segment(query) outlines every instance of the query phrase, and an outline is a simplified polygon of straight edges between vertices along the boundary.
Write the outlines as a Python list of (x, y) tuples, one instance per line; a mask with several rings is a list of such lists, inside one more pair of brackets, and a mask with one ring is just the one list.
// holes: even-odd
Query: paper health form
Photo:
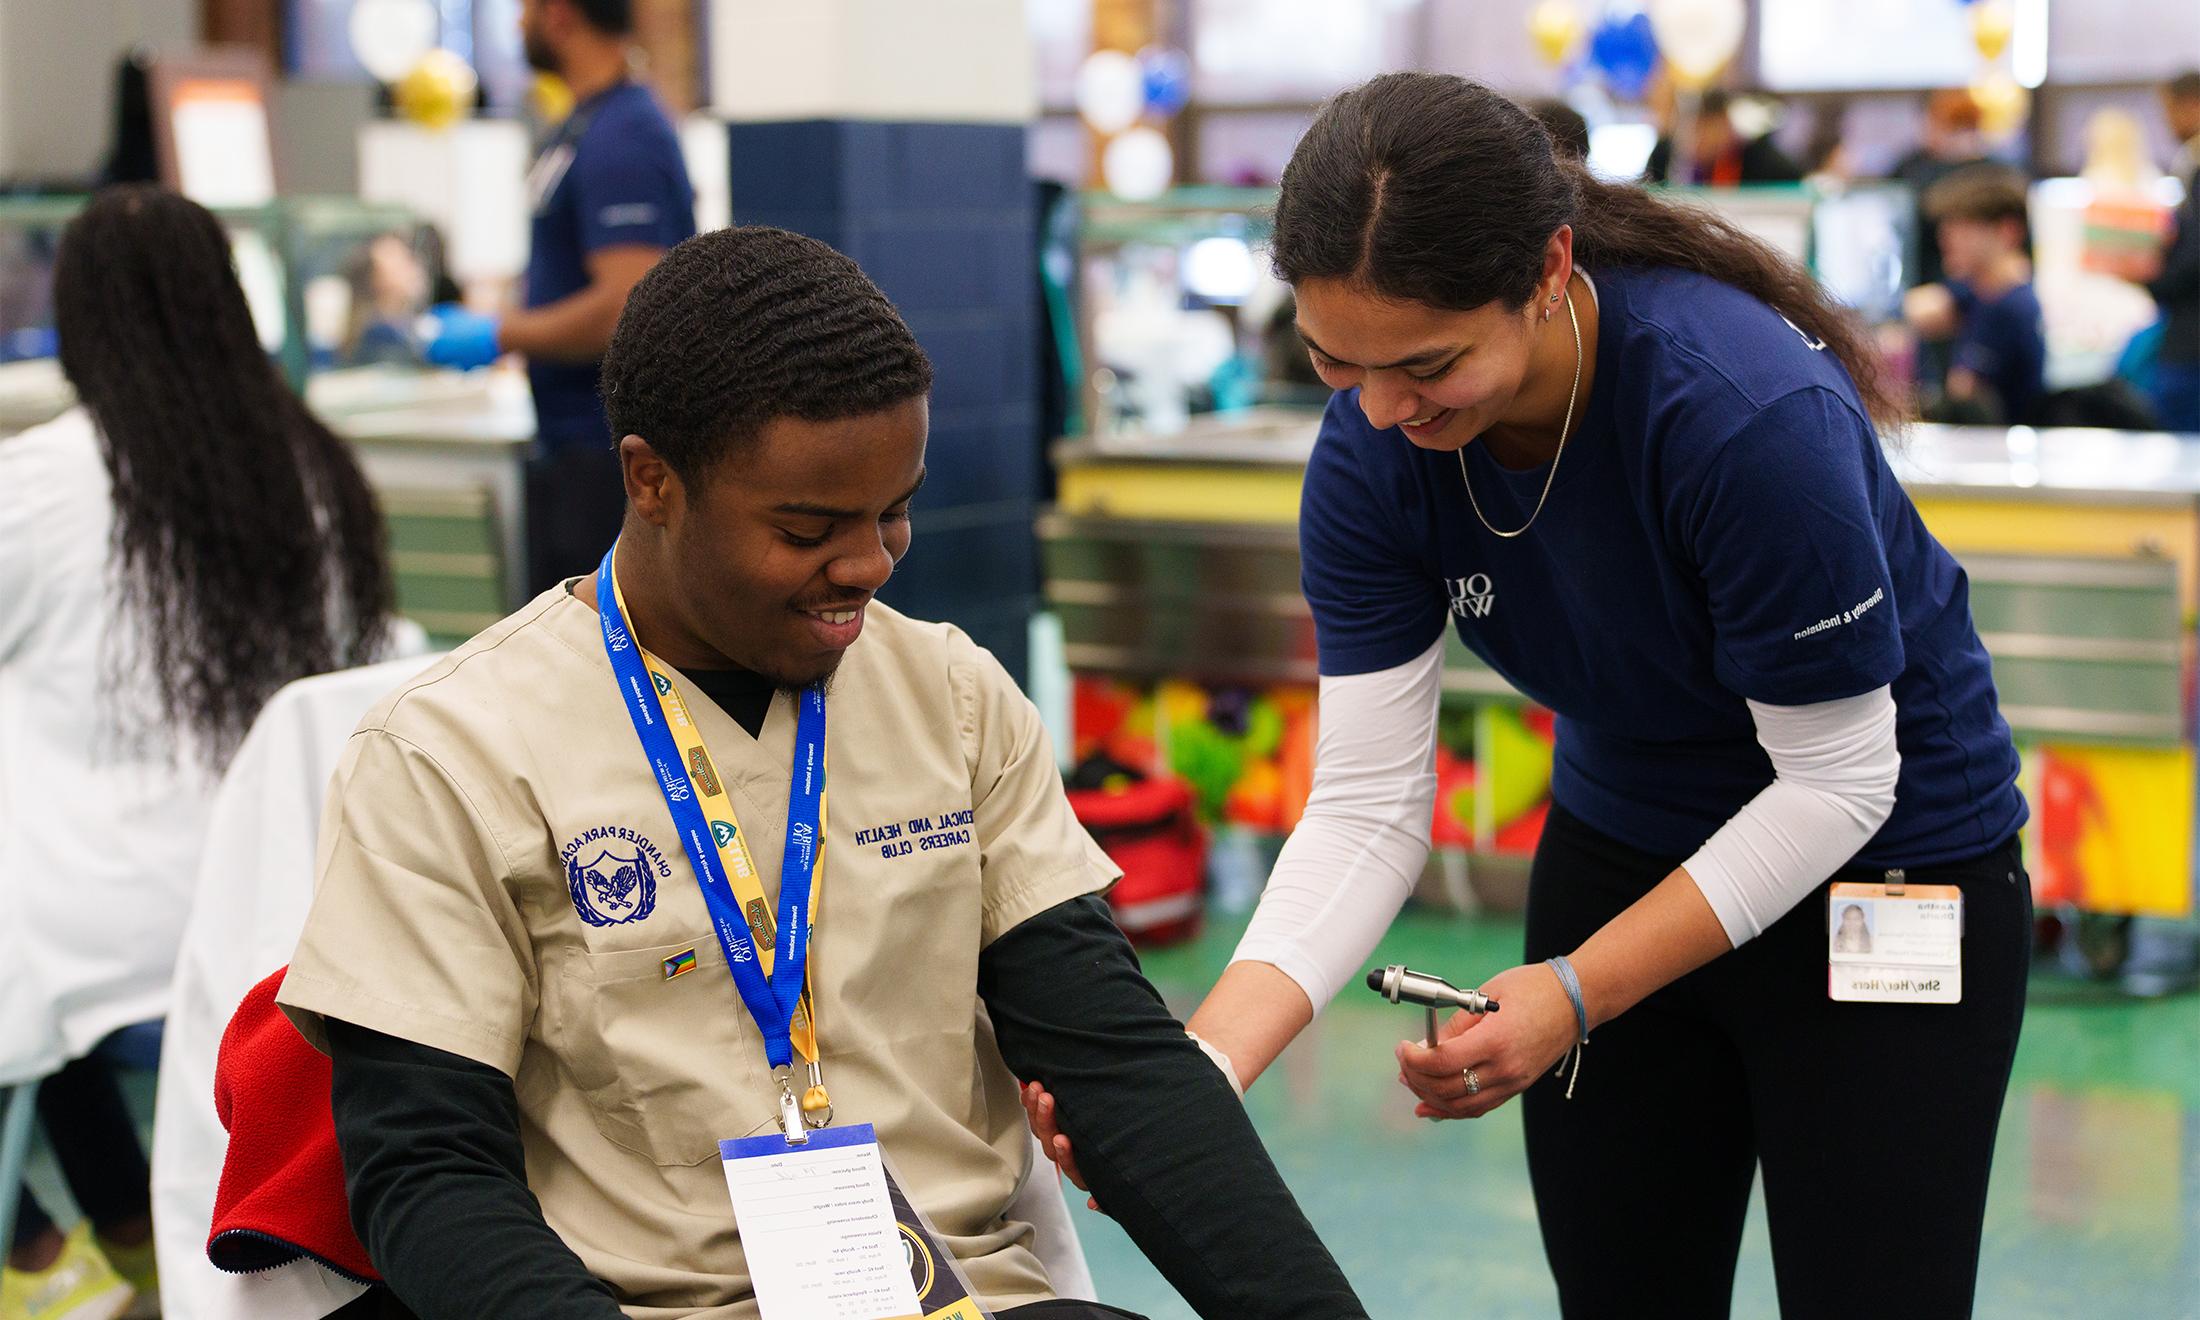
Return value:
[(721, 1155), (754, 1291), (764, 1320), (910, 1320), (921, 1315), (902, 1236), (893, 1211), (879, 1145), (871, 1124), (813, 1131), (806, 1146), (790, 1146), (779, 1133), (720, 1142)]

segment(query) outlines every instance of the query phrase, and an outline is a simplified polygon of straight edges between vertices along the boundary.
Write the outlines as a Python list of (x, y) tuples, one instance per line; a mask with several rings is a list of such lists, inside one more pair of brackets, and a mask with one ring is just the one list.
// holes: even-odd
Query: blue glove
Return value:
[(423, 355), (430, 364), (469, 371), (493, 363), (500, 354), (497, 342), (499, 324), (497, 318), (473, 312), (456, 303), (444, 303), (433, 307), (429, 314), (434, 323), (431, 336), (424, 346)]

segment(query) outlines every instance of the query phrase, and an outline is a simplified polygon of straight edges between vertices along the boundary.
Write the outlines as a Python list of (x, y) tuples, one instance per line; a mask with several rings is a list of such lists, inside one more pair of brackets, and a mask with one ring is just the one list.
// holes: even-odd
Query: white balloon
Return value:
[(1142, 69), (1134, 57), (1121, 51), (1104, 50), (1095, 52), (1084, 61), (1078, 72), (1075, 100), (1080, 113), (1093, 129), (1102, 134), (1119, 133), (1135, 124), (1143, 112), (1145, 95)]
[(1256, 284), (1257, 268), (1253, 253), (1244, 239), (1235, 236), (1217, 235), (1198, 240), (1184, 253), (1182, 277), (1185, 289), (1212, 302), (1236, 304), (1246, 297)]
[(405, 76), (427, 52), (437, 47), (440, 19), (431, 0), (356, 0), (349, 16), (347, 28), (351, 48), (367, 71), (381, 83), (392, 84)]
[(1744, 0), (1651, 0), (1648, 11), (1661, 54), (1684, 81), (1701, 86), (1707, 82), (1735, 56), (1747, 27)]
[(1102, 177), (1110, 192), (1126, 200), (1151, 200), (1166, 192), (1174, 177), (1173, 152), (1166, 138), (1152, 127), (1138, 127), (1122, 133), (1109, 142), (1102, 156)]

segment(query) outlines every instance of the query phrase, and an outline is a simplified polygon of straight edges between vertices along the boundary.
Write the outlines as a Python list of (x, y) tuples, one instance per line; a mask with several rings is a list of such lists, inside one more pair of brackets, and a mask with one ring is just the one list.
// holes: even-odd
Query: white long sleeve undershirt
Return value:
[(1298, 983), (1318, 1012), (1357, 971), (1399, 911), (1422, 872), (1429, 851), (1436, 793), (1435, 752), (1443, 645), (1441, 639), (1416, 659), (1393, 669), (1320, 680), (1315, 774), (1305, 813), (1287, 840), (1235, 959), (1271, 963)]
[[(1272, 963), (1301, 987), (1318, 1011), (1357, 974), (1412, 890), (1428, 858), (1436, 790), (1434, 759), (1443, 649), (1441, 638), (1413, 661), (1375, 673), (1320, 679), (1316, 771), (1306, 813), (1287, 841), (1234, 960)], [(1883, 687), (1859, 696), (1797, 707), (1748, 702), (1759, 741), (1774, 765), (1776, 779), (1713, 835), (1685, 865), (1734, 945), (1756, 936), (1847, 861), (1874, 835), (1892, 810), (1900, 762), (1891, 689)]]
[(1879, 830), (1893, 810), (1900, 767), (1896, 706), (1889, 686), (1856, 696), (1793, 707), (1748, 701), (1759, 742), (1773, 763), (1776, 778), (1720, 829), (1684, 864), (1735, 946), (1756, 937), (1855, 855)]

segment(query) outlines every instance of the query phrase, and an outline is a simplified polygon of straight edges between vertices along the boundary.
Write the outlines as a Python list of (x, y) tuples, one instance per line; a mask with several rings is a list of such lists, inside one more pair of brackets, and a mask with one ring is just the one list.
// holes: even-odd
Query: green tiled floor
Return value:
[[(2036, 978), (1997, 1153), (1976, 1316), (1988, 1320), (2200, 1320), (2200, 995), (2142, 1004), (2043, 972)], [(1287, 1179), (1377, 1320), (1548, 1320), (1558, 1314), (1535, 1226), (1516, 1104), (1476, 1123), (1427, 1124), (1413, 1119), (1389, 1063), (1389, 1050), (1419, 1019), (1355, 987), (1346, 992), (1249, 1095), (1249, 1109)], [(1513, 965), (1521, 943), (1518, 920), (1409, 913), (1393, 928), (1371, 963), (1401, 961), (1466, 980)], [(1115, 1226), (1073, 1200), (1078, 1227), (1105, 1299), (1158, 1320), (1190, 1320), (1192, 1314)], [(1217, 925), (1192, 945), (1144, 955), (1145, 969), (1181, 1015), (1187, 1015), (1225, 965), (1239, 928)], [(1761, 1202), (1745, 1231), (1733, 1316), (1761, 1320), (1777, 1315)], [(150, 1075), (129, 1078), (138, 1112), (150, 1112)], [(42, 1191), (55, 1183), (49, 1160), (38, 1157), (31, 1178)], [(1890, 1234), (1925, 1239), (1930, 1227), (1896, 1222)]]
[[(2036, 980), (1997, 1152), (1976, 1314), (1984, 1320), (2183, 1320), (2200, 1317), (2200, 996), (2139, 1004), (2043, 973)], [(1248, 1107), (1285, 1175), (1376, 1318), (1516, 1320), (1557, 1316), (1528, 1188), (1517, 1104), (1476, 1123), (1429, 1124), (1414, 1120), (1388, 1060), (1393, 1042), (1413, 1032), (1417, 1017), (1356, 988), (1348, 990), (1253, 1090)], [(1398, 922), (1371, 963), (1406, 962), (1466, 980), (1513, 965), (1521, 943), (1518, 920), (1413, 914)], [(1187, 1320), (1192, 1314), (1115, 1226), (1078, 1204), (1078, 1225), (1104, 1298), (1158, 1320)], [(1145, 956), (1146, 969), (1181, 1014), (1188, 1014), (1226, 962), (1238, 929), (1219, 926), (1191, 945)], [(1760, 1201), (1745, 1236), (1733, 1315), (1751, 1320), (1778, 1314)], [(1894, 1222), (1885, 1231), (1912, 1240), (1929, 1238), (1929, 1227)]]

